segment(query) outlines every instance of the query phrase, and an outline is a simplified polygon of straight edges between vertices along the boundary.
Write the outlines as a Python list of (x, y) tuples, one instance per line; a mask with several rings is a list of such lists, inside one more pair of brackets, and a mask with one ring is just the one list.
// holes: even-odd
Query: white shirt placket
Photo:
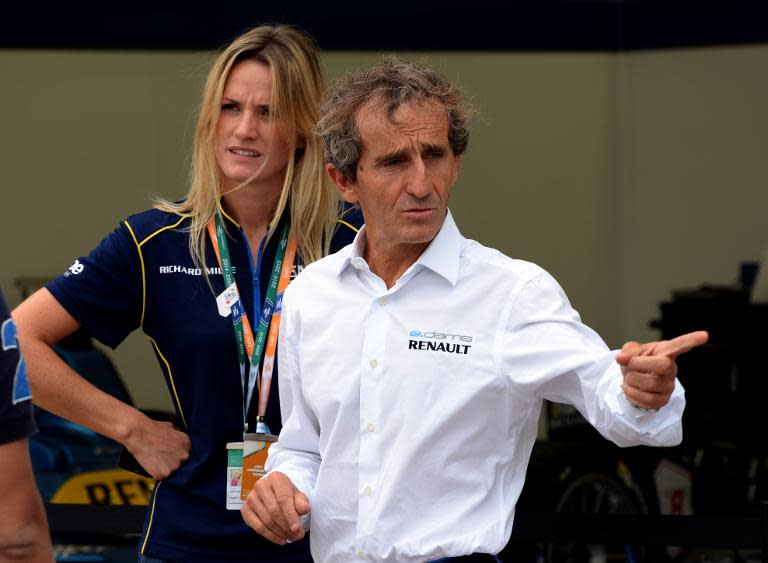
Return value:
[(363, 323), (363, 341), (361, 362), (360, 401), (360, 418), (359, 422), (360, 444), (358, 467), (359, 473), (357, 536), (355, 551), (357, 559), (365, 559), (365, 542), (375, 526), (381, 467), (382, 431), (386, 430), (385, 425), (396, 424), (396, 420), (382, 412), (381, 397), (387, 392), (385, 375), (388, 367), (385, 360), (387, 339), (390, 329), (391, 319), (388, 309), (392, 305), (386, 287), (382, 280), (365, 268), (358, 274), (365, 279), (366, 286), (377, 288), (371, 294), (370, 304)]

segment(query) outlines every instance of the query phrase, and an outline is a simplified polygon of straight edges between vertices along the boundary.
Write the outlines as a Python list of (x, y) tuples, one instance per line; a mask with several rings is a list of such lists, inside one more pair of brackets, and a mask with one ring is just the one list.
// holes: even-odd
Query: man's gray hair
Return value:
[(349, 72), (338, 80), (323, 96), (316, 132), (322, 138), (325, 162), (330, 163), (349, 180), (356, 182), (356, 170), (362, 147), (362, 141), (356, 126), (355, 113), (371, 101), (381, 104), (390, 120), (400, 106), (407, 103), (438, 103), (444, 107), (448, 120), (448, 141), (454, 155), (461, 155), (467, 148), (469, 137), (469, 122), (473, 113), (471, 106), (457, 87), (438, 74), (435, 70), (421, 64), (401, 61), (395, 57), (389, 56), (374, 66), (364, 71)]

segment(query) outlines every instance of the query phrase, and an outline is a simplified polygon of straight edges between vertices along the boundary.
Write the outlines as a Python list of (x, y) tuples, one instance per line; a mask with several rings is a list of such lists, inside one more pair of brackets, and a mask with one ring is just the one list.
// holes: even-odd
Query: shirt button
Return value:
[(367, 431), (371, 433), (375, 431), (376, 429), (375, 425), (373, 423), (369, 423), (367, 426)]
[(371, 368), (375, 369), (377, 368), (379, 364), (377, 360), (375, 359), (371, 359), (373, 360), (370, 360), (369, 364)]
[(389, 301), (387, 297), (382, 297), (378, 299), (378, 303), (383, 306), (384, 304), (385, 306), (388, 302)]
[(370, 486), (366, 486), (364, 489), (364, 493), (368, 496), (371, 496), (373, 492), (371, 487)]
[(362, 269), (362, 265), (358, 262), (355, 262), (353, 265), (355, 269), (359, 270)]
[(357, 555), (358, 559), (363, 560), (365, 559), (365, 552), (363, 549), (359, 549), (357, 553)]

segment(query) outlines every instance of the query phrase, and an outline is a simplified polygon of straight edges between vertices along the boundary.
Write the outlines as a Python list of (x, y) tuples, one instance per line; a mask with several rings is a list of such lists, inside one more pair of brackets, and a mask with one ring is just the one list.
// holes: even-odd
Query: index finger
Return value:
[(708, 339), (708, 333), (705, 331), (697, 331), (682, 335), (668, 341), (659, 344), (655, 351), (656, 355), (664, 355), (671, 358), (675, 358), (678, 355), (689, 351), (706, 343)]
[(273, 484), (273, 489), (275, 497), (282, 513), (283, 522), (278, 523), (292, 539), (300, 539), (296, 536), (302, 532), (302, 528), (300, 522), (300, 518), (295, 507), (295, 498), (296, 488), (286, 477), (287, 483), (280, 480)]
[(649, 343), (643, 344), (633, 341), (629, 341), (623, 345), (621, 352), (616, 357), (616, 361), (625, 368), (633, 357), (648, 355), (653, 349), (656, 343)]

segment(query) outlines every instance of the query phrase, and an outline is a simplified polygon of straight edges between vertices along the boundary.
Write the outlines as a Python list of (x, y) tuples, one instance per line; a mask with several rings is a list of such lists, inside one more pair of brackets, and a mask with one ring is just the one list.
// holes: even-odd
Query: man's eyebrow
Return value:
[(445, 144), (432, 144), (430, 143), (422, 145), (421, 153), (433, 153), (438, 152), (443, 153), (448, 150), (448, 146)]
[(379, 156), (375, 160), (375, 165), (382, 164), (391, 160), (401, 160), (407, 158), (407, 151), (403, 149), (399, 149), (384, 154)]

